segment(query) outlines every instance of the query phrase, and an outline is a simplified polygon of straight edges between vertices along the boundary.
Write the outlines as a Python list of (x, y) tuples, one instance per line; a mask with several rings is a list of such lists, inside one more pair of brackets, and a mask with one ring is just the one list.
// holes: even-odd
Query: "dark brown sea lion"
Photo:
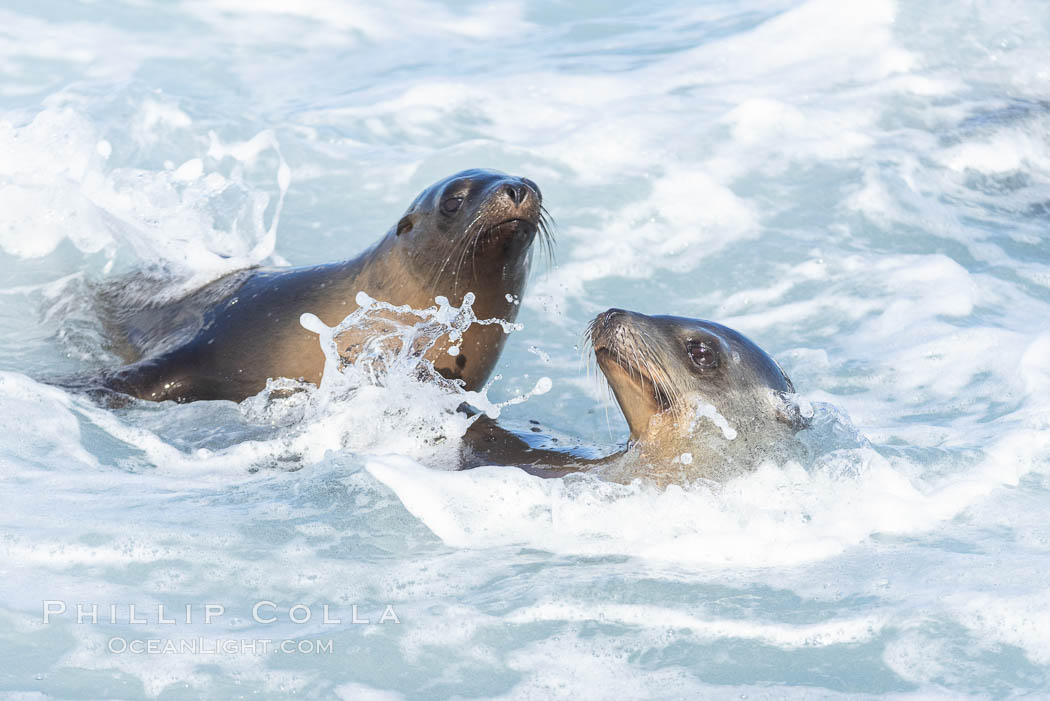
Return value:
[(675, 316), (651, 316), (613, 308), (595, 317), (586, 331), (599, 365), (628, 423), (631, 437), (622, 449), (602, 456), (580, 446), (556, 447), (540, 435), (507, 430), (483, 416), (468, 430), (464, 460), (467, 466), (486, 464), (516, 465), (541, 476), (558, 476), (587, 469), (619, 481), (642, 477), (663, 484), (703, 479), (722, 480), (755, 468), (766, 457), (786, 456), (796, 444), (790, 439), (808, 424), (791, 397), (795, 387), (777, 363), (757, 345), (738, 332), (717, 323)]
[[(115, 346), (131, 364), (103, 377), (108, 388), (149, 400), (195, 401), (220, 399), (240, 401), (263, 390), (268, 378), (291, 377), (319, 384), (325, 360), (316, 335), (301, 327), (300, 315), (311, 312), (333, 327), (358, 307), (354, 299), (360, 290), (383, 302), (420, 309), (431, 307), (439, 294), (458, 307), (468, 291), (477, 295), (473, 308), (478, 317), (514, 321), (529, 272), (533, 242), (539, 232), (549, 247), (550, 237), (538, 187), (532, 181), (490, 170), (468, 170), (449, 177), (425, 189), (381, 241), (357, 257), (343, 262), (300, 268), (256, 268), (230, 274), (174, 302), (130, 303), (126, 295), (110, 295), (108, 325)], [(459, 354), (448, 355), (448, 344), (436, 344), (425, 356), (444, 377), (461, 380), (469, 390), (480, 388), (494, 369), (507, 335), (499, 325), (473, 325), (458, 342)]]

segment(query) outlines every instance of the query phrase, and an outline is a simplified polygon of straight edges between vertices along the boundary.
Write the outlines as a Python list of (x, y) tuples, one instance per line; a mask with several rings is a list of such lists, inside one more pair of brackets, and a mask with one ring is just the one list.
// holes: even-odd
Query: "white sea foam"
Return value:
[[(1009, 470), (993, 458), (984, 469), (937, 486), (915, 484), (873, 451), (855, 450), (829, 456), (819, 473), (807, 473), (797, 466), (766, 466), (715, 491), (706, 486), (657, 490), (640, 484), (616, 485), (591, 478), (549, 481), (506, 468), (483, 468), (464, 473), (436, 473), (414, 462), (391, 456), (369, 460), (368, 472), (392, 489), (407, 508), (448, 544), (459, 547), (492, 547), (519, 544), (560, 553), (627, 554), (695, 565), (728, 564), (749, 567), (795, 564), (827, 558), (859, 543), (876, 533), (922, 532), (955, 515), (997, 487), (1015, 483), (1031, 466)], [(1043, 454), (1042, 440), (1032, 453)], [(661, 514), (656, 522), (648, 514)]]
[(689, 615), (679, 611), (647, 606), (597, 604), (577, 601), (559, 601), (536, 604), (525, 609), (516, 611), (506, 618), (512, 623), (528, 623), (540, 621), (585, 621), (600, 620), (605, 623), (644, 628), (685, 630), (701, 639), (733, 638), (755, 640), (782, 648), (817, 647), (829, 645), (862, 643), (878, 634), (885, 622), (872, 617), (799, 626), (774, 625), (736, 620), (711, 620)]
[[(191, 288), (231, 270), (260, 263), (273, 255), (279, 219), (290, 177), (272, 133), (265, 131), (243, 144), (223, 144), (213, 133), (207, 153), (215, 165), (230, 156), (241, 164), (226, 176), (196, 156), (171, 171), (152, 172), (134, 168), (107, 168), (109, 152), (99, 147), (99, 140), (91, 125), (71, 109), (41, 111), (29, 124), (20, 127), (0, 121), (0, 173), (10, 180), (0, 193), (0, 249), (15, 256), (34, 258), (49, 255), (66, 239), (86, 254), (102, 251), (111, 260), (127, 248), (135, 252), (138, 265), (173, 265), (183, 277), (184, 289)], [(243, 173), (268, 148), (279, 158), (277, 199), (267, 222), (269, 195), (248, 185)], [(148, 128), (166, 123), (185, 128), (183, 121), (157, 118), (147, 121)], [(217, 201), (229, 202), (235, 210), (217, 215), (214, 208)]]

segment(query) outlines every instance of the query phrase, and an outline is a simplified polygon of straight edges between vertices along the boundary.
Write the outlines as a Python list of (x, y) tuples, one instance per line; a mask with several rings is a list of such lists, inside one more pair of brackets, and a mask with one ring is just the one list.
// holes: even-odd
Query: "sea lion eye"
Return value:
[(693, 363), (698, 367), (705, 370), (712, 369), (718, 366), (718, 355), (715, 349), (707, 343), (694, 341), (687, 344), (687, 351)]
[(446, 199), (442, 202), (441, 207), (442, 212), (446, 214), (451, 214), (456, 212), (459, 208), (463, 200), (463, 197), (454, 197)]

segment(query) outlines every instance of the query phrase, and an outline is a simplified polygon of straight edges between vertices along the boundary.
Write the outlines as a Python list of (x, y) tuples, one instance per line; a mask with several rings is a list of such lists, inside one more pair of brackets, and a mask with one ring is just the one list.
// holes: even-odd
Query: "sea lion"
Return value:
[(808, 424), (791, 397), (796, 390), (780, 366), (756, 344), (737, 331), (713, 322), (674, 316), (653, 316), (612, 308), (594, 318), (586, 333), (599, 367), (610, 386), (630, 429), (629, 441), (619, 450), (601, 456), (581, 446), (555, 447), (546, 439), (531, 432), (511, 432), (483, 416), (470, 427), (464, 445), (464, 463), (469, 467), (485, 464), (517, 465), (535, 474), (554, 477), (581, 470), (594, 471), (619, 482), (641, 476), (661, 484), (707, 479), (719, 481), (756, 467), (764, 457), (789, 456), (798, 444), (791, 439)]
[[(289, 377), (319, 384), (325, 360), (316, 335), (301, 327), (300, 315), (309, 311), (332, 327), (358, 307), (354, 299), (360, 290), (383, 302), (420, 309), (431, 307), (439, 294), (458, 307), (468, 291), (477, 295), (473, 309), (479, 318), (514, 320), (530, 267), (532, 244), (539, 232), (549, 248), (551, 241), (539, 187), (531, 180), (477, 168), (457, 173), (425, 189), (379, 242), (355, 258), (342, 262), (299, 268), (255, 268), (230, 274), (176, 301), (140, 303), (123, 294), (109, 296), (107, 325), (116, 347), (132, 364), (105, 375), (102, 383), (110, 389), (148, 400), (242, 400), (263, 390), (268, 378)], [(507, 334), (497, 325), (473, 325), (457, 343), (460, 351), (453, 357), (445, 344), (436, 344), (425, 355), (445, 378), (460, 380), (468, 391), (482, 387), (498, 360)], [(345, 360), (352, 361), (355, 350), (347, 346)]]

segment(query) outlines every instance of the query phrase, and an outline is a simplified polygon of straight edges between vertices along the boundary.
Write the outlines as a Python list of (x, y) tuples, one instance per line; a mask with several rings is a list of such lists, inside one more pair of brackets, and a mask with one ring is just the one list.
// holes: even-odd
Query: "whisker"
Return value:
[(466, 250), (470, 247), (473, 238), (477, 238), (472, 234), (472, 230), (486, 214), (484, 210), (478, 212), (476, 217), (464, 227), (464, 233), (458, 240), (451, 242), (447, 249), (448, 253), (444, 258), (438, 258), (431, 267), (432, 274), (428, 274), (427, 286), (434, 290), (437, 286), (437, 282), (448, 267), (450, 262), (455, 258), (456, 262), (455, 276), (453, 286), (453, 294), (458, 295), (461, 269)]
[[(467, 252), (475, 248), (477, 240), (481, 233), (481, 225), (477, 226), (485, 214), (482, 210), (467, 226), (462, 237), (457, 249), (459, 253), (456, 264), (456, 277), (453, 289), (456, 294), (459, 295), (460, 274), (463, 270), (463, 266)], [(473, 278), (476, 279), (476, 270), (473, 274)]]
[(547, 261), (548, 272), (556, 266), (555, 239), (553, 232), (554, 226), (554, 220), (544, 206), (541, 203), (538, 228), (542, 241)]
[(458, 294), (459, 280), (459, 274), (463, 269), (463, 265), (467, 252), (470, 251), (472, 258), (472, 279), (477, 280), (476, 269), (473, 268), (474, 256), (476, 252), (477, 242), (482, 232), (481, 219), (486, 215), (483, 208), (474, 219), (469, 223), (465, 229), (460, 248), (460, 254), (457, 261), (455, 289)]

